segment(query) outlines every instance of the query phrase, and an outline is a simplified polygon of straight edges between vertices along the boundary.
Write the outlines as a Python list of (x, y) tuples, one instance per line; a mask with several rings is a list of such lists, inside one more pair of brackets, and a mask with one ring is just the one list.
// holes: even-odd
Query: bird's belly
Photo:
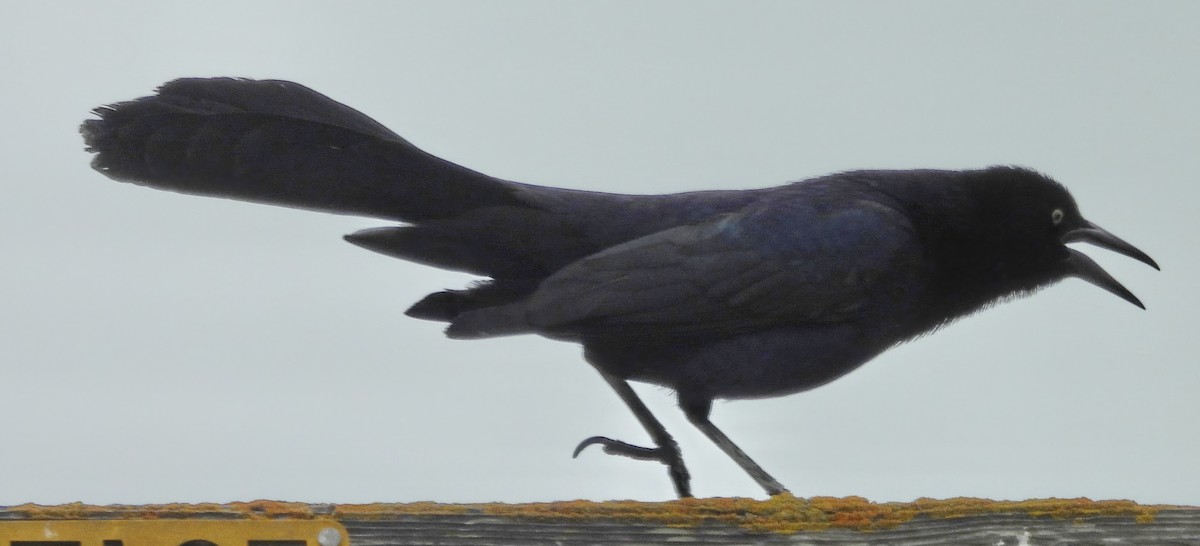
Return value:
[(746, 333), (727, 338), (684, 341), (655, 339), (585, 342), (588, 360), (606, 372), (630, 379), (670, 387), (682, 395), (710, 398), (749, 398), (779, 396), (807, 390), (829, 382), (857, 368), (886, 348), (856, 326), (844, 324), (777, 328), (767, 331)]

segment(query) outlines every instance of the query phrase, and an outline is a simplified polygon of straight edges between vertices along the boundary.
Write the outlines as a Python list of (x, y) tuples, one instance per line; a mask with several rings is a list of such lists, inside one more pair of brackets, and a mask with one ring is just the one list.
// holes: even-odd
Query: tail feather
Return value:
[(578, 220), (571, 215), (530, 207), (502, 207), (479, 208), (451, 218), (424, 221), (412, 226), (371, 228), (346, 235), (345, 240), (361, 247), (393, 257), (446, 269), (500, 278), (545, 277), (565, 264), (594, 251), (592, 245), (580, 243), (585, 240), (572, 221)]
[(481, 206), (522, 206), (511, 183), (492, 178), (425, 153), (365, 115), (305, 87), (288, 82), (223, 79), (187, 79), (165, 84), (155, 95), (96, 109), (99, 119), (85, 121), (80, 130), (90, 151), (94, 152), (93, 167), (111, 178), (177, 192), (228, 198), (330, 212), (377, 217), (410, 222), (456, 216)]
[(526, 334), (536, 332), (527, 320), (525, 306), (520, 302), (506, 304), (473, 309), (464, 310), (453, 318), (445, 330), (446, 336), (452, 339), (478, 339)]
[[(505, 335), (529, 331), (519, 304), (543, 279), (571, 261), (655, 228), (655, 220), (626, 225), (630, 209), (624, 196), (532, 186), (496, 179), (427, 154), (367, 116), (303, 86), (288, 82), (220, 78), (175, 80), (162, 86), (155, 95), (96, 109), (97, 119), (86, 120), (80, 129), (97, 170), (115, 180), (184, 193), (395, 220), (411, 224), (365, 230), (346, 237), (352, 243), (390, 256), (491, 278), (464, 290), (448, 290), (427, 296), (407, 311), (411, 316), (453, 323), (447, 335), (466, 337)], [(656, 209), (645, 204), (636, 214), (643, 219), (657, 218)], [(672, 217), (661, 217), (661, 223), (678, 222)]]
[(252, 80), (241, 78), (181, 78), (162, 85), (157, 91), (154, 102), (161, 106), (198, 114), (234, 113), (253, 113), (300, 120), (335, 126), (357, 133), (408, 145), (407, 141), (380, 123), (358, 111), (300, 84), (279, 80)]
[(473, 310), (510, 304), (522, 298), (536, 288), (539, 279), (508, 279), (501, 281), (488, 281), (474, 283), (470, 288), (463, 290), (446, 290), (430, 294), (411, 306), (404, 314), (414, 318), (446, 322), (454, 321), (458, 317)]

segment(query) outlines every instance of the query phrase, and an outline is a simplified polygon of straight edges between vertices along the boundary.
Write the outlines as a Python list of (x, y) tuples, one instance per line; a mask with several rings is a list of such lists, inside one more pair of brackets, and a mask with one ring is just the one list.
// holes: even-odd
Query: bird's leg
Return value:
[(654, 460), (666, 465), (675, 489), (680, 498), (691, 497), (690, 484), (690, 476), (685, 466), (677, 443), (645, 405), (624, 379), (600, 371), (601, 375), (617, 393), (629, 408), (653, 440), (655, 448), (642, 447), (605, 437), (595, 436), (584, 440), (575, 449), (573, 457), (590, 445), (598, 444), (602, 446), (605, 453), (623, 456), (641, 460)]
[(711, 399), (698, 402), (690, 403), (681, 403), (681, 407), (690, 422), (702, 432), (735, 462), (771, 496), (789, 492), (782, 484), (770, 475), (709, 420), (709, 415), (711, 408)]

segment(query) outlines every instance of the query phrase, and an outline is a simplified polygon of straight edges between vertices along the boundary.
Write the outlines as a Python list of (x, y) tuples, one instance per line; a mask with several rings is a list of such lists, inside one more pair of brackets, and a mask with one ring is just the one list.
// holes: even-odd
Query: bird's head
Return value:
[(986, 255), (975, 255), (975, 265), (991, 261), (987, 266), (999, 276), (1016, 284), (1014, 290), (1026, 290), (1067, 277), (1076, 277), (1095, 285), (1141, 308), (1145, 308), (1139, 299), (1085, 254), (1066, 245), (1070, 243), (1088, 243), (1132, 258), (1158, 269), (1158, 265), (1144, 252), (1084, 218), (1070, 193), (1061, 185), (1048, 177), (1031, 170), (1011, 167), (994, 167), (974, 173), (979, 177), (971, 209), (981, 222), (973, 224), (981, 227), (973, 236), (977, 245)]

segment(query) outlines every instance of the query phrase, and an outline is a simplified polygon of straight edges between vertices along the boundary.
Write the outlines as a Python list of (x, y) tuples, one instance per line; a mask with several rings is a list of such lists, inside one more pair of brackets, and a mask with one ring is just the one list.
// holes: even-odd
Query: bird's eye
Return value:
[(1064, 213), (1061, 208), (1057, 208), (1052, 211), (1051, 217), (1052, 223), (1055, 227), (1060, 224), (1064, 218)]

